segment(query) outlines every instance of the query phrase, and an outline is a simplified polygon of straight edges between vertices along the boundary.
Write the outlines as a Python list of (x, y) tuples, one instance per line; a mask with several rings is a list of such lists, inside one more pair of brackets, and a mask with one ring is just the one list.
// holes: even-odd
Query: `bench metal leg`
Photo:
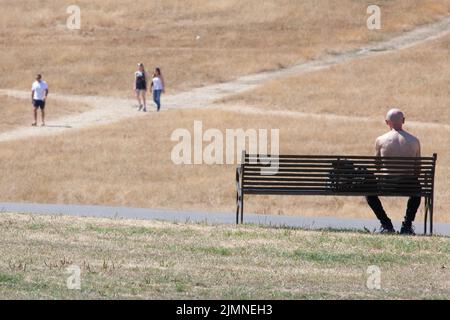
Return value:
[(242, 203), (241, 199), (242, 197), (241, 178), (241, 169), (239, 166), (236, 170), (236, 203), (237, 207), (236, 212), (236, 224), (239, 224), (239, 214), (241, 210)]
[(243, 219), (244, 209), (243, 211), (244, 207), (244, 195), (242, 192), (241, 196), (240, 201), (241, 219), (241, 224), (243, 224)]
[(430, 198), (429, 210), (430, 222), (430, 235), (433, 235), (433, 210), (434, 202), (433, 198)]
[(236, 195), (236, 201), (237, 205), (236, 214), (236, 224), (239, 224), (239, 220), (240, 206), (240, 201), (239, 192), (237, 192)]
[(429, 209), (428, 200), (430, 198), (426, 197), (425, 199), (424, 212), (424, 235), (428, 234), (427, 233), (427, 228), (428, 212), (428, 207)]

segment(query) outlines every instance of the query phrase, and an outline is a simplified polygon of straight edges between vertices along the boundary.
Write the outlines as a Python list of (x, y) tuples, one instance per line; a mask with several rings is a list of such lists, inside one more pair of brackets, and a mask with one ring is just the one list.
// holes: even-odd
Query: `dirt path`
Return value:
[[(323, 113), (310, 113), (298, 111), (286, 110), (282, 110), (278, 109), (274, 110), (260, 109), (260, 108), (242, 105), (242, 106), (215, 104), (209, 108), (214, 109), (252, 115), (263, 115), (273, 117), (305, 118), (308, 118), (314, 120), (326, 120), (347, 122), (352, 120), (356, 122), (361, 122), (377, 124), (384, 122), (382, 116), (379, 118), (369, 117), (351, 116)], [(411, 128), (422, 128), (450, 130), (450, 124), (442, 124), (430, 122), (407, 121), (407, 126)]]
[[(229, 82), (211, 85), (172, 95), (164, 96), (164, 110), (190, 108), (210, 107), (216, 101), (228, 96), (250, 90), (266, 82), (277, 78), (308, 73), (328, 68), (334, 65), (361, 58), (394, 52), (399, 50), (406, 49), (419, 44), (442, 37), (450, 32), (450, 15), (435, 23), (419, 27), (394, 38), (382, 42), (374, 43), (360, 49), (325, 56), (320, 59), (308, 61), (288, 68), (265, 72), (241, 77)], [(122, 99), (94, 96), (83, 96), (52, 94), (51, 98), (64, 101), (81, 102), (90, 105), (92, 109), (84, 113), (65, 117), (48, 123), (49, 127), (41, 128), (20, 128), (0, 134), (0, 142), (27, 138), (28, 137), (54, 134), (69, 130), (110, 123), (131, 117), (144, 116), (145, 114), (136, 112), (132, 107), (136, 101), (132, 99)], [(311, 117), (349, 120), (356, 117), (349, 117), (326, 114), (311, 114), (289, 111), (277, 111), (277, 115)], [(29, 99), (29, 92), (3, 89), (0, 94), (18, 98)], [(250, 107), (240, 108), (227, 108), (226, 110), (238, 112), (261, 113), (262, 111)], [(449, 128), (449, 126), (430, 123), (412, 123), (412, 125), (427, 126), (437, 126), (441, 128)], [(363, 118), (356, 118), (360, 120), (373, 121), (373, 119)]]

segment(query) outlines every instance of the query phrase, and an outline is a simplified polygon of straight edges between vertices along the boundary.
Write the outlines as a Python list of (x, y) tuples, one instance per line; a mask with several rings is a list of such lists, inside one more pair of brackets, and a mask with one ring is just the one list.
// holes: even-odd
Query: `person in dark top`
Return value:
[(138, 102), (138, 111), (142, 111), (147, 112), (146, 99), (147, 83), (148, 75), (143, 64), (139, 62), (138, 66), (138, 70), (135, 73), (135, 83), (134, 88)]

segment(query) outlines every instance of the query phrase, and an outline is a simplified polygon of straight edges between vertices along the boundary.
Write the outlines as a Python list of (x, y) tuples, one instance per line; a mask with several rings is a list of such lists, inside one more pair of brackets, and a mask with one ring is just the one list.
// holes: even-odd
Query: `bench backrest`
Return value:
[(434, 180), (437, 155), (435, 154), (431, 157), (393, 157), (321, 155), (317, 156), (307, 155), (286, 155), (270, 156), (250, 155), (244, 152), (242, 156), (241, 166), (239, 172), (243, 192), (249, 194), (301, 194), (324, 195), (356, 195), (403, 196), (432, 196), (434, 188)]

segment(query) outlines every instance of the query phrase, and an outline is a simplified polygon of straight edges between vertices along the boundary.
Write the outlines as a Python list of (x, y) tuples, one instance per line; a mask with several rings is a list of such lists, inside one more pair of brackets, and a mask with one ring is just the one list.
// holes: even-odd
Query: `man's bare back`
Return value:
[(393, 129), (385, 134), (377, 138), (376, 143), (376, 155), (384, 157), (420, 157), (421, 153), (420, 148), (420, 143), (418, 139), (414, 136), (407, 132), (401, 129), (399, 130)]

